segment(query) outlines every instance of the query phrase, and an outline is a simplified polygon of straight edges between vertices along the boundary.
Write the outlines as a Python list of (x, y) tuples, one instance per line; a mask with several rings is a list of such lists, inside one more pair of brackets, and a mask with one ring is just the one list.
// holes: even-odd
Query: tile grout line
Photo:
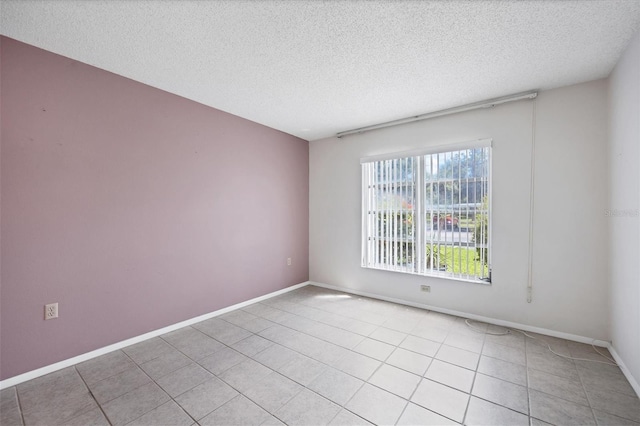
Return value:
[(344, 404), (342, 407), (346, 410), (361, 418), (363, 418), (364, 417), (357, 415), (359, 414), (354, 413), (346, 407), (353, 399), (358, 392), (364, 388), (364, 387), (368, 382), (365, 380), (361, 381), (363, 382), (360, 386), (349, 398)]
[[(591, 403), (587, 395), (578, 370), (575, 364), (574, 360), (570, 360), (576, 368), (580, 383), (587, 399), (588, 406), (573, 400), (568, 399), (563, 396), (559, 396), (540, 390), (530, 388), (530, 372), (535, 371), (555, 377), (564, 380), (575, 382), (572, 378), (555, 374), (555, 373), (528, 366), (528, 351), (525, 351), (525, 357), (527, 364), (527, 391), (529, 395), (530, 411), (530, 418), (539, 419), (533, 416), (531, 412), (532, 399), (531, 390), (538, 392), (549, 397), (560, 399), (569, 403), (577, 405), (589, 409), (594, 420), (594, 424), (598, 424), (595, 419), (595, 415), (591, 406)], [(530, 344), (535, 345), (529, 338), (525, 339), (527, 349)], [(550, 345), (551, 343), (543, 339), (543, 342)]]
[[(425, 338), (412, 334), (413, 332), (419, 325), (415, 327), (409, 332), (400, 331), (395, 329), (383, 326), (392, 318), (393, 320), (392, 313), (385, 313), (382, 317), (386, 319), (380, 324), (370, 323), (365, 321), (360, 321), (362, 322), (376, 327), (369, 335), (365, 335), (314, 319), (308, 318), (303, 315), (301, 315), (294, 313), (269, 305), (264, 304), (264, 306), (286, 313), (290, 315), (305, 319), (315, 323), (322, 324), (327, 327), (331, 327), (336, 329), (345, 331), (361, 337), (359, 344), (366, 339), (370, 339), (376, 342), (384, 343), (393, 347), (390, 353), (382, 360), (373, 358), (368, 355), (358, 352), (354, 350), (357, 345), (353, 348), (349, 348), (317, 336), (289, 327), (278, 322), (269, 320), (263, 316), (253, 314), (255, 317), (265, 319), (273, 324), (257, 333), (245, 328), (241, 325), (236, 324), (226, 320), (222, 317), (219, 318), (227, 323), (247, 331), (251, 334), (244, 338), (240, 339), (237, 343), (253, 336), (257, 336), (270, 342), (272, 345), (259, 351), (251, 356), (247, 355), (224, 343), (196, 328), (192, 327), (194, 330), (215, 341), (221, 344), (221, 348), (204, 357), (200, 358), (200, 360), (209, 356), (220, 350), (229, 349), (239, 353), (248, 359), (266, 367), (270, 370), (285, 378), (301, 385), (302, 390), (287, 400), (280, 408), (286, 405), (294, 398), (306, 389), (324, 399), (357, 417), (362, 418), (361, 416), (346, 408), (346, 407), (353, 399), (356, 394), (361, 391), (365, 384), (369, 384), (374, 387), (404, 400), (405, 402), (404, 406), (396, 422), (400, 421), (411, 401), (411, 399), (417, 390), (423, 380), (429, 380), (425, 376), (431, 367), (433, 362), (444, 347), (446, 339), (453, 333), (461, 334), (458, 329), (454, 326), (455, 322), (449, 323), (446, 329), (447, 332), (443, 341), (444, 342), (433, 342), (439, 345), (438, 346), (433, 357), (426, 356), (425, 354), (419, 352), (415, 352), (411, 349), (401, 348), (401, 346), (410, 336), (417, 338), (423, 339)], [(254, 359), (254, 357), (267, 350), (273, 346), (274, 344), (296, 353), (303, 357), (308, 358), (322, 365), (326, 368), (331, 368), (362, 381), (362, 383), (358, 388), (344, 404), (338, 404), (326, 397), (314, 391), (309, 387), (286, 376), (282, 373)], [(262, 336), (258, 333), (274, 326), (279, 326), (283, 328), (318, 340), (318, 341), (333, 345), (334, 347), (344, 351), (346, 357), (349, 354), (356, 354), (375, 361), (380, 363), (368, 377), (364, 380), (350, 374), (335, 367), (334, 366), (339, 360), (344, 358), (341, 355), (336, 363), (330, 364), (298, 351), (278, 342)], [(401, 367), (397, 367), (387, 363), (392, 354), (399, 349), (402, 349), (414, 354), (425, 356), (430, 359), (429, 365), (421, 375), (417, 375), (420, 379), (410, 395), (408, 399), (394, 393), (386, 389), (369, 382), (372, 377), (379, 372), (381, 368), (385, 365), (393, 367), (410, 374), (416, 374)], [(532, 404), (532, 397), (530, 385), (530, 371), (534, 370), (539, 371), (536, 369), (532, 369), (529, 365), (529, 354), (527, 349), (533, 343), (526, 341), (530, 339), (525, 338), (524, 341), (525, 379), (527, 394), (528, 413), (529, 423), (533, 420), (531, 408)], [(473, 370), (469, 369), (474, 372), (473, 380), (469, 392), (468, 391), (469, 398), (467, 402), (463, 416), (463, 422), (467, 417), (474, 385), (479, 373), (479, 365), (483, 355), (483, 350), (488, 342), (487, 337), (488, 336), (487, 331), (483, 332), (482, 344), (480, 349), (480, 353), (477, 354), (478, 359)], [(381, 328), (388, 329), (395, 332), (400, 333), (405, 335), (399, 343), (395, 344), (380, 340), (370, 336)], [(160, 339), (173, 349), (182, 354), (194, 364), (205, 370), (213, 375), (213, 378), (220, 380), (238, 392), (238, 393), (254, 403), (258, 406), (263, 407), (244, 395), (244, 393), (237, 390), (232, 386), (203, 366), (195, 359), (189, 356), (170, 342), (160, 335)], [(585, 394), (593, 420), (597, 423), (594, 409), (592, 405), (591, 399), (587, 393), (585, 384), (582, 375), (575, 362), (573, 362), (574, 368), (576, 367), (582, 390)], [(81, 363), (73, 365), (75, 373), (79, 375), (84, 384), (85, 387), (88, 391), (107, 421), (107, 422), (111, 423), (103, 409), (101, 404), (97, 402), (96, 398), (77, 368)], [(336, 312), (327, 311), (312, 306), (308, 306), (303, 303), (305, 299), (301, 301), (293, 302), (286, 302), (292, 305), (297, 305), (317, 310), (332, 315), (337, 315), (346, 318), (351, 319), (353, 318), (346, 317)], [(128, 359), (132, 361), (134, 366), (143, 372), (143, 374), (149, 378), (150, 382), (158, 386), (166, 393), (158, 383), (157, 381), (152, 378), (123, 350), (122, 351)], [(25, 423), (20, 397), (20, 396), (16, 385), (15, 391), (21, 418), (23, 423)], [(479, 398), (503, 408), (519, 413), (518, 411), (494, 402)], [(180, 404), (178, 404), (174, 397), (168, 395), (170, 400), (177, 404), (183, 412), (185, 411)], [(205, 415), (203, 418), (225, 405), (235, 398), (235, 397)], [(136, 418), (130, 421), (134, 421), (139, 418), (156, 409), (166, 403), (166, 402)], [(439, 360), (441, 361), (462, 368), (467, 368), (446, 360)], [(274, 418), (279, 419), (277, 416), (265, 408), (264, 411)], [(178, 369), (162, 375), (157, 379), (159, 379), (180, 370)], [(456, 347), (458, 346), (453, 346), (453, 348), (474, 353), (474, 351), (469, 351), (466, 349)], [(181, 395), (200, 385), (200, 383), (181, 393)], [(427, 316), (432, 311), (419, 309), (420, 311), (424, 311)], [(564, 376), (558, 376), (553, 373), (544, 373), (557, 377), (564, 378)], [(102, 379), (100, 381), (105, 380), (121, 373), (117, 373), (113, 375)], [(339, 409), (338, 411), (332, 418), (333, 421), (340, 413)], [(144, 385), (141, 385), (126, 393), (128, 393), (133, 391)], [(186, 413), (190, 419), (196, 420), (188, 413)], [(441, 384), (452, 389), (457, 389), (445, 384)], [(503, 362), (510, 362), (498, 358), (494, 358)], [(490, 375), (490, 377), (494, 377), (495, 379), (502, 380), (497, 377)], [(503, 381), (511, 383), (508, 379)], [(544, 392), (545, 395), (554, 396)], [(262, 304), (262, 302), (256, 302), (256, 304)], [(89, 411), (88, 410), (80, 414), (81, 415)], [(109, 402), (117, 398), (112, 398)], [(430, 339), (424, 339), (432, 342)], [(160, 357), (156, 357), (151, 360), (159, 358)], [(189, 325), (182, 328), (190, 327)], [(289, 308), (293, 310), (293, 306)], [(359, 321), (361, 320), (354, 319), (353, 320)], [(244, 308), (237, 308), (240, 310)], [(434, 411), (426, 409), (432, 412)]]
[[(477, 371), (479, 367), (479, 361), (476, 370), (474, 380), (474, 386), (475, 384), (475, 379), (478, 374), (497, 380), (501, 381), (521, 387), (525, 388), (527, 392), (527, 415), (518, 410), (501, 404), (497, 402), (470, 393), (470, 397), (473, 397), (487, 402), (518, 414), (523, 415), (527, 417), (530, 424), (531, 418), (530, 414), (528, 384), (524, 386), (495, 376)], [(527, 380), (526, 365), (526, 343), (524, 343), (525, 347), (524, 351), (525, 353), (525, 380)], [(488, 330), (484, 333), (485, 337), (483, 343), (483, 349), (486, 342), (486, 337), (491, 335)], [(503, 360), (497, 359), (504, 362), (509, 362)], [(480, 358), (483, 356), (481, 352)], [(500, 346), (506, 346), (505, 344)], [(513, 363), (511, 364), (520, 365)], [(468, 412), (468, 406), (467, 409)], [(466, 412), (465, 415), (466, 418)]]
[(109, 424), (109, 425), (113, 425), (113, 424), (104, 411), (101, 404), (98, 402), (93, 393), (86, 382), (84, 378), (76, 368), (77, 364), (73, 366), (75, 372), (79, 376), (88, 392), (91, 396), (93, 400), (94, 400), (100, 411)]
[[(139, 364), (130, 357), (124, 350), (120, 350), (134, 365), (138, 369), (151, 381), (149, 383), (145, 383), (132, 389), (125, 393), (109, 400), (110, 401), (105, 401), (105, 404), (123, 396), (151, 383), (153, 383), (161, 389), (181, 410), (195, 422), (198, 423), (192, 416), (183, 409), (181, 405), (158, 384), (145, 370), (141, 368)], [(165, 404), (165, 402), (133, 419), (126, 423), (130, 423), (136, 420)], [(101, 404), (96, 400), (96, 402), (105, 416), (108, 422), (112, 424), (110, 420), (104, 411)], [(99, 381), (106, 380), (120, 373), (116, 373)], [(166, 341), (159, 336), (156, 336), (168, 344), (173, 347), (170, 343)], [(159, 356), (144, 362), (144, 363), (160, 358)], [(158, 378), (160, 378), (172, 373), (170, 372)], [(93, 392), (89, 389), (92, 396), (95, 399)], [(178, 352), (183, 353), (176, 348), (174, 347)], [(82, 377), (79, 372), (77, 373)]]
[[(210, 378), (202, 382), (197, 384), (174, 397), (167, 393), (173, 402), (195, 422), (195, 424), (199, 424), (197, 419), (196, 419), (182, 407), (176, 398), (192, 390), (210, 380), (212, 379)], [(175, 349), (180, 352), (193, 361), (193, 363), (211, 374), (215, 378), (223, 382), (235, 390), (231, 385), (223, 380), (213, 373), (208, 370), (197, 362), (197, 361), (190, 357), (161, 336), (160, 338)], [(219, 343), (224, 346), (219, 350), (223, 350), (226, 348), (233, 349), (227, 345), (190, 326), (188, 326)], [(200, 420), (219, 408), (225, 405), (232, 400), (236, 398), (235, 397), (203, 416)], [(180, 369), (168, 373), (158, 378), (159, 379), (180, 370)], [(160, 388), (164, 390), (156, 381), (152, 379)], [(200, 359), (204, 358), (218, 351), (211, 353)], [(238, 391), (239, 395), (243, 393)], [(182, 367), (181, 368), (187, 367), (189, 365)]]
[(20, 414), (21, 420), (22, 420), (22, 424), (26, 426), (26, 422), (24, 417), (24, 413), (22, 407), (18, 390), (18, 386), (16, 384), (15, 389), (16, 400)]
[[(135, 367), (139, 369), (143, 374), (149, 378), (150, 382), (155, 384), (162, 389), (162, 391), (166, 393), (155, 381), (145, 370), (141, 368), (139, 364), (128, 354), (123, 350), (120, 350), (124, 355), (134, 363)], [(107, 403), (116, 399), (120, 397), (136, 390), (147, 384), (145, 383), (129, 391), (124, 394), (105, 402), (106, 403)], [(135, 420), (145, 415), (149, 412), (153, 411), (153, 409), (149, 411), (126, 423), (130, 423)], [(104, 413), (106, 417), (110, 424), (112, 424), (110, 420), (106, 415), (106, 413)], [(159, 358), (159, 356), (157, 357), (147, 361), (146, 362)], [(102, 411), (102, 404), (98, 404), (100, 407)], [(167, 394), (168, 397), (171, 398), (171, 396)], [(159, 407), (154, 407), (154, 409), (158, 408)], [(112, 377), (114, 376), (109, 376)]]
[[(369, 337), (375, 330), (370, 333), (366, 335), (349, 330), (342, 327), (336, 326), (332, 324), (327, 323), (323, 321), (307, 317), (294, 312), (289, 311), (280, 307), (275, 308), (271, 305), (265, 304), (263, 305), (294, 315), (320, 323), (326, 325), (330, 326), (362, 336)], [(303, 303), (297, 303), (303, 306), (317, 310), (333, 315), (337, 315), (348, 319), (358, 321), (374, 326), (376, 326), (376, 330), (381, 327), (390, 319), (386, 318), (384, 322), (380, 324), (373, 323), (365, 320), (348, 316), (335, 312), (325, 310), (306, 305)], [(431, 311), (425, 310), (427, 312)], [(277, 304), (274, 306), (278, 306)]]
[[(332, 403), (337, 405), (338, 407), (343, 408), (350, 412), (352, 412), (343, 406), (339, 405), (309, 388), (301, 383), (294, 380), (293, 379), (286, 376), (279, 371), (268, 366), (268, 365), (264, 364), (250, 356), (249, 356), (242, 354), (245, 356), (249, 359), (264, 366), (264, 367), (268, 368), (279, 375), (301, 386), (303, 389), (295, 395), (288, 399), (279, 409), (283, 407), (289, 402), (303, 391), (306, 389), (324, 399), (326, 399)], [(275, 345), (278, 345), (288, 349), (300, 355), (313, 360), (329, 368), (335, 368), (321, 361), (290, 348), (272, 340), (258, 334), (259, 333), (253, 333), (252, 331), (253, 334), (271, 342)], [(214, 376), (228, 385), (235, 390), (241, 395), (248, 399), (263, 409), (268, 413), (274, 417), (282, 421), (283, 420), (278, 417), (277, 417), (275, 413), (272, 413), (266, 409), (267, 408), (261, 406), (250, 398), (248, 397), (242, 392), (234, 387), (223, 379), (218, 376), (219, 375), (214, 374)], [(299, 331), (282, 325), (278, 323), (274, 322), (275, 325), (281, 325), (281, 326), (300, 333), (305, 334)], [(269, 349), (272, 346), (265, 348), (252, 356), (255, 356)], [(208, 415), (215, 411), (219, 408), (227, 404), (229, 401), (226, 402), (226, 403), (219, 407), (218, 407), (210, 413), (206, 414)], [(228, 348), (237, 352), (239, 352), (237, 350), (229, 346), (227, 346)], [(358, 378), (349, 374), (345, 372), (343, 372), (343, 373), (355, 378), (358, 379)], [(206, 335), (209, 337), (217, 341), (213, 336)], [(366, 381), (363, 381), (362, 387)], [(356, 416), (358, 414), (352, 413)], [(315, 337), (316, 336), (312, 336), (308, 335), (311, 337)], [(243, 327), (239, 325), (238, 325), (238, 327)], [(339, 411), (336, 415), (336, 417), (339, 413)], [(263, 318), (265, 317), (261, 317), (259, 318)], [(326, 343), (330, 343), (332, 342), (328, 342)], [(224, 318), (220, 318), (223, 319), (224, 321)], [(235, 396), (234, 398), (231, 399), (235, 399)], [(240, 339), (243, 340), (245, 339)], [(321, 340), (323, 339), (318, 339)], [(349, 350), (351, 349), (346, 349)], [(229, 367), (232, 368), (234, 367)], [(342, 370), (337, 370), (340, 371)]]
[[(529, 385), (528, 368), (527, 353), (526, 348), (528, 343), (525, 343), (524, 353), (525, 355), (525, 364), (526, 374), (525, 376), (527, 393), (528, 415), (529, 419), (531, 419), (531, 406), (529, 389)], [(486, 333), (484, 333), (483, 346), (483, 348), (486, 341)], [(410, 333), (406, 333), (405, 339), (410, 335), (414, 335), (409, 332)], [(477, 374), (477, 371), (478, 365), (476, 365), (475, 373)], [(509, 410), (514, 412), (519, 413), (517, 410)], [(479, 357), (483, 356), (480, 352)], [(384, 327), (384, 325), (380, 325), (379, 327)], [(399, 347), (397, 344), (395, 348)], [(503, 407), (502, 405), (498, 404), (499, 406)], [(525, 341), (528, 339), (524, 339)], [(475, 382), (475, 378), (474, 376), (474, 380)], [(508, 407), (504, 407), (507, 408), (508, 410)], [(451, 330), (448, 331), (451, 332)], [(388, 342), (383, 342), (386, 343)]]
[[(212, 375), (213, 377), (195, 385), (174, 397), (166, 393), (174, 403), (194, 421), (194, 424), (199, 424), (198, 422), (235, 399), (239, 396), (245, 396), (242, 392), (234, 387), (229, 383), (224, 380), (217, 375), (210, 371), (193, 359), (177, 348), (160, 336), (158, 336), (168, 344), (191, 360), (197, 365)], [(176, 399), (182, 395), (213, 379), (214, 378), (222, 382), (238, 393), (235, 396), (201, 417), (200, 419), (195, 419), (189, 412), (188, 413)], [(200, 359), (203, 359), (225, 349), (230, 349), (239, 352), (230, 346), (195, 328), (193, 329), (224, 346), (222, 348)], [(180, 370), (180, 369), (168, 373), (158, 378), (159, 379)], [(155, 380), (150, 379), (155, 383), (164, 391), (164, 390)], [(253, 359), (252, 358), (241, 353), (241, 354), (248, 359)], [(249, 398), (245, 397), (249, 400), (259, 406), (259, 405)], [(235, 365), (223, 371), (223, 372), (234, 367)]]
[[(426, 375), (436, 360), (452, 365), (455, 365), (449, 362), (436, 358), (443, 346), (445, 346), (445, 342), (449, 336), (452, 332), (452, 327), (450, 324), (446, 330), (447, 332), (442, 342), (435, 342), (440, 344), (432, 358), (432, 360), (422, 376), (422, 380), (418, 384), (412, 393), (411, 398), (414, 396), (416, 391), (420, 384), (424, 380), (428, 380), (439, 384), (447, 387), (454, 390), (459, 391), (460, 390), (449, 385), (426, 377)], [(436, 412), (425, 407), (417, 403), (417, 405), (427, 410), (452, 421), (458, 423), (457, 421), (441, 413)], [(465, 414), (463, 414), (463, 422), (464, 418)], [(466, 414), (466, 407), (465, 412)]]
[(479, 355), (475, 370), (474, 369), (474, 374), (471, 386), (468, 393), (469, 396), (467, 402), (463, 415), (462, 420), (463, 425), (467, 419), (468, 411), (472, 396), (473, 389), (474, 387), (478, 372), (477, 371), (481, 357), (482, 351), (486, 342), (486, 329), (483, 335), (482, 344)]
[[(174, 346), (169, 342), (165, 340), (165, 339), (160, 336), (158, 337), (161, 337), (162, 340), (165, 341), (165, 342), (176, 350), (182, 353), (184, 353), (178, 349), (178, 348)], [(143, 371), (145, 370), (141, 370), (145, 373), (144, 374), (148, 376), (151, 381), (152, 382), (157, 384), (157, 382), (146, 374), (147, 373)], [(137, 367), (139, 367), (137, 363), (136, 362), (132, 360), (133, 362), (136, 366)], [(222, 343), (225, 347), (230, 348), (230, 347), (223, 343)], [(197, 360), (193, 360), (192, 358), (188, 357), (190, 359), (196, 362), (197, 364)], [(210, 338), (213, 338), (214, 340), (216, 339), (211, 336), (207, 336)], [(129, 358), (131, 357), (127, 356), (129, 355), (125, 353), (125, 355)], [(255, 335), (257, 334), (252, 332), (254, 336)], [(101, 407), (99, 408), (102, 408), (100, 404), (97, 404)], [(175, 398), (171, 397), (172, 400), (175, 400), (173, 399)], [(218, 376), (213, 375), (216, 377)], [(314, 337), (316, 336), (311, 336)], [(298, 353), (297, 350), (296, 352)], [(247, 357), (250, 358), (252, 357)], [(241, 391), (240, 393), (242, 394)], [(232, 347), (231, 349), (233, 349)], [(168, 374), (170, 374), (169, 372)], [(241, 326), (240, 325), (240, 327), (241, 327)], [(296, 331), (297, 331), (297, 330), (296, 329)], [(206, 335), (206, 334), (205, 333), (205, 335)], [(268, 339), (267, 338), (267, 340), (268, 340)], [(321, 340), (322, 340), (322, 339), (321, 338)], [(330, 343), (331, 343), (331, 342), (330, 341)], [(396, 347), (397, 347), (397, 346), (396, 345)], [(265, 349), (266, 351), (266, 348)], [(234, 350), (235, 350), (235, 349), (234, 348)], [(348, 348), (348, 350), (349, 350), (349, 349)], [(185, 355), (186, 355), (186, 354), (185, 353)], [(365, 356), (366, 356), (366, 355), (365, 354)], [(157, 358), (157, 357), (156, 356), (156, 358)], [(155, 359), (155, 358), (154, 357), (154, 359)], [(312, 357), (312, 359), (313, 359), (313, 358)], [(384, 361), (383, 360), (383, 362), (384, 362)], [(280, 373), (279, 372), (279, 374), (280, 374)], [(110, 375), (110, 377), (111, 377), (111, 376)], [(106, 378), (105, 377), (105, 379), (106, 379)], [(305, 386), (305, 388), (306, 388), (306, 387)], [(136, 389), (137, 389), (137, 388), (136, 387)], [(95, 397), (94, 398), (95, 400)], [(96, 402), (97, 402), (97, 401), (96, 400)], [(157, 407), (156, 406), (156, 408), (157, 408)], [(143, 413), (143, 415), (144, 415), (144, 414)], [(105, 416), (106, 418), (106, 415)], [(135, 419), (134, 418), (134, 420), (135, 420)]]
[[(289, 398), (279, 407), (275, 410), (277, 412), (285, 406), (292, 400), (299, 395), (306, 389), (311, 390), (301, 384), (302, 389)], [(276, 416), (276, 413), (272, 413), (265, 407), (260, 406), (265, 410), (265, 411), (271, 415), (284, 423), (284, 420)], [(278, 371), (277, 370), (273, 370), (275, 373), (285, 378), (294, 382), (294, 383), (298, 383), (287, 377)], [(252, 401), (256, 404), (259, 405), (256, 401), (250, 400)], [(252, 399), (246, 396), (245, 396), (246, 398), (250, 399)]]
[[(420, 379), (407, 400), (407, 404), (406, 404), (396, 422), (396, 424), (398, 423), (406, 411), (409, 406), (412, 402), (412, 399), (420, 385), (425, 379), (425, 375), (429, 369), (432, 364), (434, 359), (440, 349), (439, 347), (434, 356), (434, 357), (430, 357), (431, 359), (428, 366), (420, 377)], [(410, 334), (408, 334), (396, 348), (400, 348), (400, 344), (401, 344), (408, 338)], [(402, 370), (405, 371), (407, 370)]]
[(576, 369), (579, 381), (580, 381), (581, 386), (586, 398), (589, 405), (589, 408), (595, 425), (598, 425), (599, 423), (597, 420), (594, 409), (592, 404), (591, 399), (584, 384), (579, 368), (575, 364), (575, 360), (572, 360)]
[[(317, 337), (306, 333), (281, 324), (276, 322), (273, 323), (275, 324), (288, 329), (305, 335), (322, 341), (326, 343), (332, 344), (343, 349), (351, 352), (356, 354), (364, 356), (375, 361), (385, 363), (385, 362), (372, 357), (353, 350), (333, 343)], [(284, 345), (260, 335), (256, 332), (255, 334), (275, 344), (277, 344), (295, 352), (301, 355), (312, 359), (327, 366), (336, 369), (331, 365), (327, 364), (324, 362), (314, 358), (310, 356), (300, 352), (290, 347)], [(360, 378), (352, 375), (347, 372), (340, 370), (339, 371), (361, 380)], [(370, 375), (369, 375), (365, 382), (375, 373), (375, 371)], [(269, 348), (266, 348), (259, 352), (260, 353)], [(365, 338), (369, 338), (366, 335)], [(271, 367), (264, 365), (269, 368)], [(291, 315), (296, 315), (295, 313)], [(386, 343), (385, 341), (381, 343)], [(210, 337), (214, 338), (211, 335)], [(377, 370), (379, 367), (375, 369)], [(260, 363), (263, 365), (265, 364)], [(353, 333), (356, 334), (358, 333)], [(255, 361), (258, 362), (260, 361)]]
[(524, 342), (524, 346), (525, 368), (525, 378), (527, 395), (527, 399), (529, 418), (529, 423), (532, 424), (532, 404), (530, 388), (529, 372), (528, 357), (528, 347), (529, 343), (527, 338), (525, 334)]
[[(357, 414), (346, 408), (346, 406), (353, 398), (365, 385), (366, 384), (368, 384), (377, 388), (385, 392), (389, 392), (390, 394), (395, 395), (394, 393), (390, 392), (387, 390), (379, 387), (374, 384), (369, 382), (369, 379), (383, 366), (381, 365), (386, 365), (386, 361), (391, 355), (399, 346), (409, 335), (412, 335), (409, 333), (400, 332), (403, 334), (407, 334), (406, 335), (401, 342), (397, 345), (390, 344), (392, 347), (393, 345), (395, 349), (383, 360), (379, 360), (374, 358), (372, 358), (364, 354), (357, 352), (352, 349), (348, 348), (343, 348), (353, 353), (361, 355), (379, 362), (381, 363), (376, 369), (376, 370), (369, 375), (366, 380), (362, 380), (362, 385), (356, 390), (353, 394), (341, 408), (342, 408), (359, 417), (362, 417)], [(367, 336), (364, 336), (364, 338), (369, 338), (373, 340), (387, 344), (389, 344), (390, 343), (386, 342), (376, 339), (369, 337), (371, 334), (383, 326), (381, 323), (381, 325), (372, 324), (372, 325), (376, 325), (378, 327)], [(405, 408), (406, 410), (406, 406), (408, 406), (409, 401), (401, 397), (399, 397), (405, 400), (405, 406), (402, 411), (403, 413)], [(306, 389), (317, 394), (317, 393), (311, 389), (305, 386), (305, 390)], [(339, 370), (337, 370), (342, 372), (351, 376), (351, 374)], [(329, 312), (330, 314), (335, 315), (340, 315), (338, 314)], [(331, 368), (335, 368), (335, 367), (325, 364), (326, 365)], [(359, 380), (361, 380), (358, 377), (352, 376)], [(315, 320), (311, 319), (309, 320), (313, 321), (320, 322)], [(319, 394), (318, 395), (326, 399), (325, 397)], [(296, 315), (298, 314), (296, 314), (291, 312), (287, 312)], [(389, 329), (393, 331), (397, 331), (398, 330)], [(293, 329), (292, 330), (300, 332), (300, 331)], [(317, 337), (311, 335), (309, 336), (318, 338)], [(290, 328), (285, 325), (284, 327)], [(332, 342), (327, 342), (330, 343), (335, 344)], [(336, 415), (336, 417), (339, 413), (339, 411)], [(307, 334), (303, 332), (302, 332), (300, 333)], [(403, 414), (401, 413), (400, 417)], [(329, 325), (327, 326), (331, 326), (333, 325)], [(355, 333), (353, 334), (357, 334), (359, 333)], [(324, 340), (322, 339), (320, 338), (320, 340)], [(337, 345), (335, 346), (339, 346), (341, 345)], [(305, 306), (307, 305), (302, 305)], [(329, 311), (324, 311), (327, 312)], [(429, 312), (428, 310), (427, 313)], [(350, 330), (345, 330), (348, 331)], [(278, 342), (273, 342), (276, 343)], [(399, 420), (400, 416), (398, 419)]]

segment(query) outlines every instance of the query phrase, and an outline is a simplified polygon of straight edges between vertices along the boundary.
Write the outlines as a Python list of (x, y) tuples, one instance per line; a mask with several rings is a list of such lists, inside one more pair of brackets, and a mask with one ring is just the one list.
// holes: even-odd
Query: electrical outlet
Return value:
[(50, 304), (46, 304), (45, 307), (45, 312), (44, 319), (47, 320), (58, 318), (58, 303), (54, 303)]
[(421, 287), (420, 288), (422, 292), (429, 292), (431, 291), (431, 287), (427, 285), (421, 285)]
[(292, 260), (289, 256), (289, 258), (287, 258), (287, 266), (291, 266), (292, 262)]

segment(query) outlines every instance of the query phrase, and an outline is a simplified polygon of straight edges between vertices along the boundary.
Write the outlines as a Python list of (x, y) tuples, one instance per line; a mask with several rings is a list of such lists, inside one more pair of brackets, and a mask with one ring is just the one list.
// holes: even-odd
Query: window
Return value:
[(465, 280), (490, 282), (491, 204), (491, 140), (484, 140), (471, 143), (441, 147), (423, 151), (362, 159), (362, 267)]

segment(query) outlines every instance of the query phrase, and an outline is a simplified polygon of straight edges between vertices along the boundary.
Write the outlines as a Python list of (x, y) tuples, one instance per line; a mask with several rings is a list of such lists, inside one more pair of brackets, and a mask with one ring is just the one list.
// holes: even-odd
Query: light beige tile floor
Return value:
[(1, 391), (0, 423), (7, 426), (18, 425), (341, 425), (381, 424), (418, 425), (466, 424), (471, 425), (640, 425), (640, 400), (617, 366), (561, 358), (547, 351), (547, 342), (556, 352), (578, 358), (604, 360), (588, 345), (537, 335), (533, 340), (519, 333), (494, 335), (500, 328), (484, 324), (475, 324), (482, 332), (473, 331), (461, 318), (309, 286), (202, 322)]

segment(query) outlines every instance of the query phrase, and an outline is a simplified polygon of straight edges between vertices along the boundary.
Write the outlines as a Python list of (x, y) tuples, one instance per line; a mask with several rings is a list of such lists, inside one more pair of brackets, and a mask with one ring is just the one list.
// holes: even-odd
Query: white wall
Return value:
[[(609, 208), (620, 210), (624, 215), (626, 210), (635, 210), (640, 208), (640, 175), (639, 171), (640, 155), (640, 32), (634, 38), (611, 75), (609, 81), (610, 136), (609, 141), (609, 179), (610, 189)], [(636, 381), (640, 383), (640, 267), (640, 217), (632, 216), (613, 216), (608, 218), (608, 226), (611, 237), (610, 252), (611, 324), (613, 346), (624, 362)]]
[[(607, 238), (603, 210), (606, 200), (606, 150), (607, 88), (605, 79), (540, 93), (537, 101), (534, 237), (534, 282), (533, 301), (530, 305), (525, 300), (528, 272), (532, 122), (534, 101), (523, 101), (385, 129), (340, 139), (331, 138), (310, 142), (310, 280), (353, 290), (589, 337), (608, 340)], [(494, 142), (493, 159), (493, 282), (490, 286), (360, 268), (360, 157), (420, 148), (426, 146), (474, 140), (480, 138), (492, 138)], [(433, 290), (428, 294), (419, 292), (419, 284), (430, 284)]]

